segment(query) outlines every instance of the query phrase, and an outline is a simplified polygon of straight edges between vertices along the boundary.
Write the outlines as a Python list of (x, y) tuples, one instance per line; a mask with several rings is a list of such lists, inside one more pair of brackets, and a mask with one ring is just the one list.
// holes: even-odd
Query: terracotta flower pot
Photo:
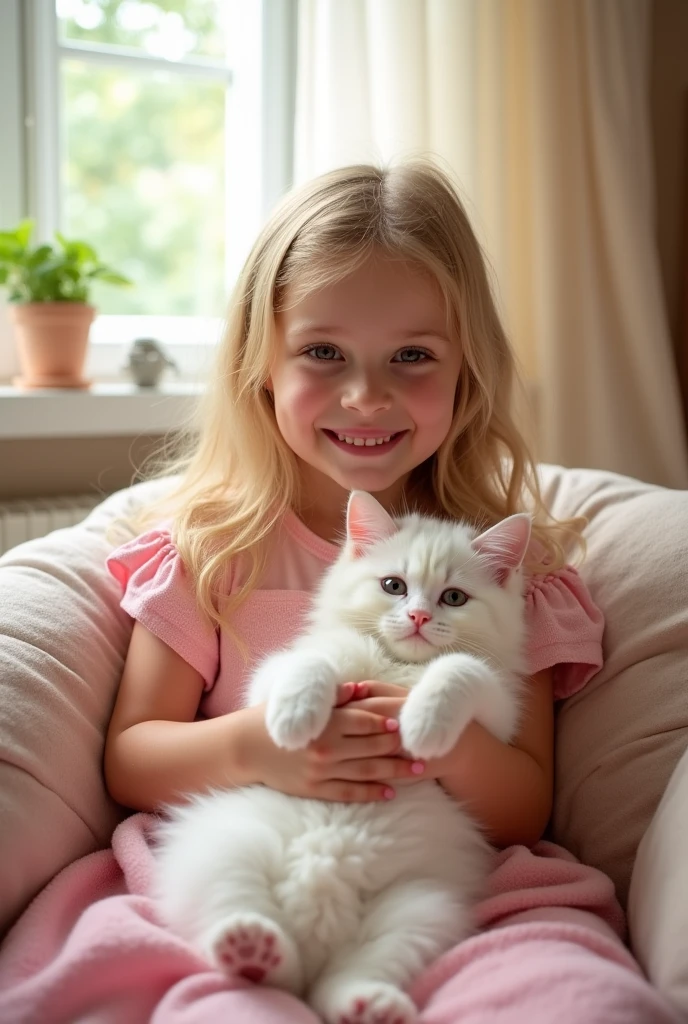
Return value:
[(67, 302), (12, 304), (7, 309), (15, 327), (22, 376), (14, 380), (15, 385), (21, 388), (87, 388), (91, 383), (83, 378), (90, 328), (95, 315), (95, 308), (84, 303)]

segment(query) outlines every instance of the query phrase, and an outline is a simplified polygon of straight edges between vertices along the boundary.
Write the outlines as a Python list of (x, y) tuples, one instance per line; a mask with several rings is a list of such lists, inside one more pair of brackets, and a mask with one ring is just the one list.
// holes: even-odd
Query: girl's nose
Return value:
[(392, 403), (391, 397), (381, 382), (377, 382), (369, 377), (365, 377), (351, 383), (343, 395), (341, 402), (343, 408), (357, 412), (364, 416), (368, 417), (389, 409)]
[(418, 630), (425, 622), (430, 621), (432, 616), (426, 611), (417, 609), (408, 611), (408, 615), (414, 622)]

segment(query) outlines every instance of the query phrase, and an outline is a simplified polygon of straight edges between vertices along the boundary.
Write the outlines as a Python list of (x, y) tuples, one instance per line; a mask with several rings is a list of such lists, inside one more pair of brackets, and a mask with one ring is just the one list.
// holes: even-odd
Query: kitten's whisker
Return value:
[(480, 656), (490, 663), (494, 664), (508, 672), (508, 667), (498, 655), (498, 654), (483, 647), (476, 641), (472, 641), (465, 638), (461, 638), (460, 643), (463, 650), (467, 653), (475, 654)]

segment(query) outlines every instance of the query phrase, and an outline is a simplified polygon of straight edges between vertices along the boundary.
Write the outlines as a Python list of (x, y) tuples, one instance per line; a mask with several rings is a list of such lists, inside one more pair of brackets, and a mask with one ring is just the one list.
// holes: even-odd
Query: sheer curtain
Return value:
[(407, 155), (433, 155), (453, 174), (494, 271), (495, 291), (537, 407), (538, 457), (561, 464), (605, 468), (674, 487), (688, 487), (688, 455), (662, 292), (654, 222), (654, 190), (649, 112), (650, 0), (377, 0), (300, 0), (294, 175), (299, 181), (332, 167), (358, 161), (391, 161)]

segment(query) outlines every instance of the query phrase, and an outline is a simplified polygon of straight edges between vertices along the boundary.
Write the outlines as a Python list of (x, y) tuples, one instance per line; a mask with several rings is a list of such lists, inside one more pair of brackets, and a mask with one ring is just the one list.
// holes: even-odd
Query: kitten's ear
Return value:
[(347, 547), (352, 558), (356, 558), (361, 556), (369, 546), (377, 541), (387, 538), (398, 531), (398, 526), (378, 501), (369, 493), (362, 491), (352, 491), (349, 497), (347, 509)]
[(497, 582), (503, 586), (512, 570), (520, 568), (526, 553), (531, 535), (532, 517), (526, 513), (521, 513), (510, 516), (471, 541), (473, 549), (489, 562), (490, 568)]

